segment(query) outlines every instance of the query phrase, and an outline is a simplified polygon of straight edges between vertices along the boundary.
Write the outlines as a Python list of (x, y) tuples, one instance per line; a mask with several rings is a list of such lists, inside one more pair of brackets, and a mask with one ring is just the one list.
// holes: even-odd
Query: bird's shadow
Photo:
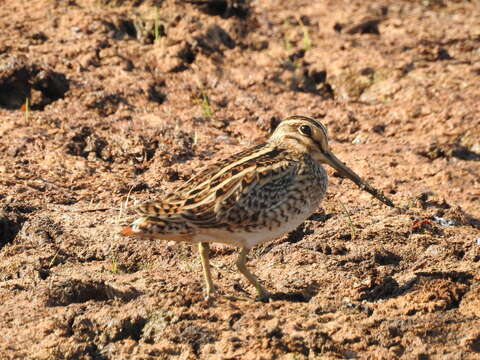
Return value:
[(303, 290), (298, 291), (278, 292), (272, 293), (270, 297), (271, 301), (283, 301), (301, 303), (308, 303), (314, 296), (318, 294), (320, 286), (317, 281), (313, 281), (307, 285)]
[(299, 291), (292, 291), (290, 292), (277, 292), (270, 295), (269, 301), (285, 301), (290, 302), (305, 303), (309, 302), (312, 297), (313, 296), (307, 295), (303, 292)]
[[(294, 291), (282, 292), (282, 291), (271, 293), (267, 299), (261, 300), (257, 298), (258, 301), (265, 302), (285, 301), (295, 303), (307, 303), (318, 293), (320, 286), (315, 280), (309, 284), (302, 290)], [(234, 285), (235, 290), (244, 293), (247, 297), (244, 299), (251, 299), (251, 295), (238, 283)], [(231, 297), (234, 299), (237, 297)], [(243, 299), (242, 297), (238, 299)]]

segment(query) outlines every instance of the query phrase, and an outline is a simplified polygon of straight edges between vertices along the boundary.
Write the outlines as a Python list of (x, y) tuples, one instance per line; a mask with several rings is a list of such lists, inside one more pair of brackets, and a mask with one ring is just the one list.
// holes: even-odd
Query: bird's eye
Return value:
[(302, 134), (310, 137), (312, 136), (312, 132), (310, 127), (306, 125), (301, 125), (299, 128), (300, 133), (302, 133)]

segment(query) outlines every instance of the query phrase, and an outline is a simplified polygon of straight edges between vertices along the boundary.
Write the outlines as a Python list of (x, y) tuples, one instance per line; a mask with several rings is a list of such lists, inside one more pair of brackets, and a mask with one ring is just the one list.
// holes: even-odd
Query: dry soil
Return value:
[[(9, 359), (393, 359), (480, 359), (480, 3), (476, 1), (418, 0), (349, 1), (143, 0), (2, 0), (0, 8), (0, 359)], [(234, 268), (236, 249), (216, 245), (213, 251), (214, 276), (220, 294), (209, 302), (203, 299), (203, 278), (194, 245), (123, 238), (116, 234), (121, 225), (133, 220), (135, 203), (162, 197), (207, 164), (266, 139), (281, 119), (294, 113), (319, 118), (328, 127), (333, 151), (348, 165), (394, 200), (398, 208), (391, 210), (329, 170), (331, 184), (322, 208), (294, 232), (253, 250), (248, 264), (275, 296), (270, 303), (254, 302), (255, 291)]]

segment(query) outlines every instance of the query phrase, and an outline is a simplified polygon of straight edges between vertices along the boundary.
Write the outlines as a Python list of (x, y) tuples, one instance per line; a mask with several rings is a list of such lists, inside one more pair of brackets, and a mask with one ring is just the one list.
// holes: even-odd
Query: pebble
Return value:
[(442, 226), (450, 227), (455, 226), (457, 225), (457, 221), (453, 219), (448, 219), (440, 217), (434, 216), (433, 215), (433, 220), (438, 224)]

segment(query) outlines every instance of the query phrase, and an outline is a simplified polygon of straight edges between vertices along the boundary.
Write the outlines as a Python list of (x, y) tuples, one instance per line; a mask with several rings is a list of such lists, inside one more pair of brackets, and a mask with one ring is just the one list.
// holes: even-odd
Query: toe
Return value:
[(256, 299), (258, 301), (264, 302), (268, 302), (271, 297), (271, 294), (267, 291), (263, 289), (263, 290), (258, 292), (258, 295)]
[(207, 300), (213, 296), (216, 292), (216, 288), (213, 286), (211, 287), (209, 287), (206, 291), (205, 299), (207, 299)]

